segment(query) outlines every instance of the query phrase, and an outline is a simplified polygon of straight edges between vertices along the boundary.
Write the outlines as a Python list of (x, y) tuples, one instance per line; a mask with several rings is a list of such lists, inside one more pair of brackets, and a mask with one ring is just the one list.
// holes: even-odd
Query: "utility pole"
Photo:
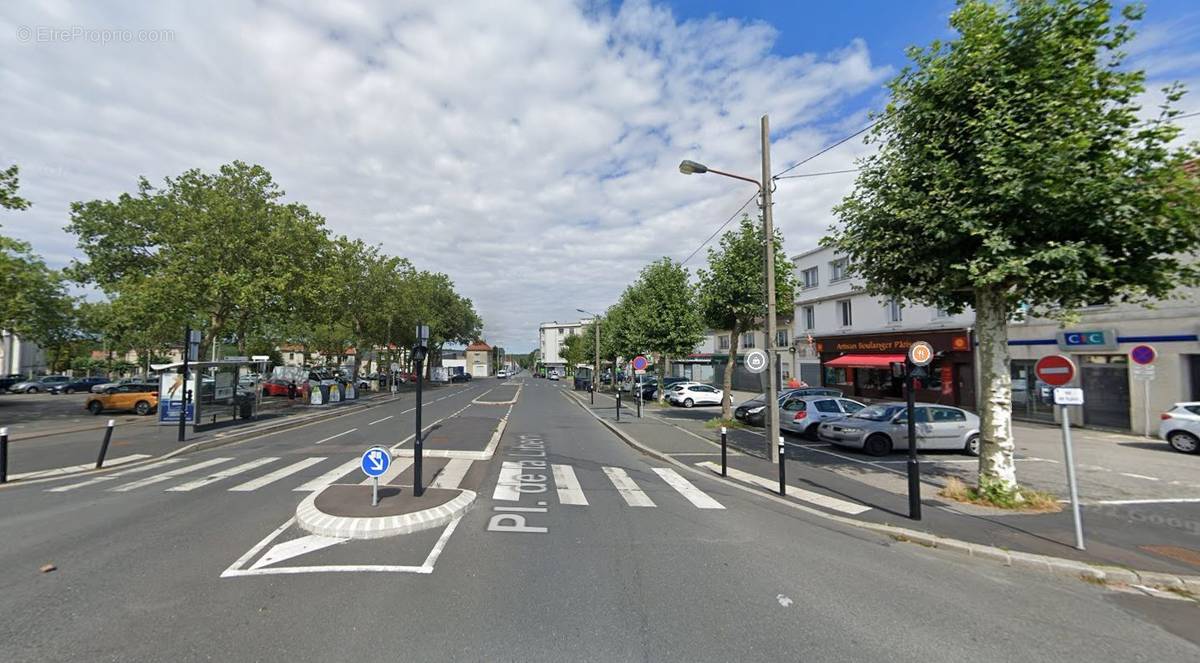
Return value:
[(774, 252), (771, 190), (772, 182), (770, 162), (769, 123), (768, 116), (764, 114), (761, 119), (762, 173), (761, 188), (761, 203), (763, 222), (765, 260), (766, 306), (766, 353), (768, 362), (767, 373), (767, 409), (768, 452), (770, 462), (784, 462), (778, 455), (773, 442), (780, 439), (779, 406), (777, 398), (776, 375), (777, 353), (776, 346), (776, 309)]

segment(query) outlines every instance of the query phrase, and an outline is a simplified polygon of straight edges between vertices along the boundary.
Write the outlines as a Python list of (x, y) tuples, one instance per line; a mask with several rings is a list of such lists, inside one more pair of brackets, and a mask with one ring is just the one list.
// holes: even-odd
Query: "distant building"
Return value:
[(464, 355), (465, 369), (474, 377), (486, 377), (490, 375), (490, 366), (491, 346), (480, 340), (471, 343), (465, 350)]
[(556, 321), (543, 323), (539, 326), (539, 345), (538, 349), (541, 365), (548, 369), (554, 369), (565, 374), (566, 364), (565, 359), (562, 355), (566, 339), (582, 332), (583, 327), (591, 323), (592, 319), (585, 319), (578, 322), (567, 322), (561, 323)]
[(441, 352), (441, 366), (445, 367), (450, 375), (460, 374), (468, 372), (467, 367), (466, 351), (461, 349), (448, 349)]
[(21, 339), (16, 333), (8, 330), (0, 330), (0, 374), (22, 374), (26, 376), (46, 371), (48, 367), (44, 351), (35, 343)]

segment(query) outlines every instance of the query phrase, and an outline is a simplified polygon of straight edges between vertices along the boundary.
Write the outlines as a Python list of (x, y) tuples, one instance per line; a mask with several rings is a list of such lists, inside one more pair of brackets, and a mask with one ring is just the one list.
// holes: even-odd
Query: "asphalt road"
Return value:
[[(1200, 658), (1195, 604), (1117, 593), (1104, 587), (969, 560), (847, 528), (691, 473), (672, 476), (667, 465), (634, 452), (561, 393), (563, 384), (525, 378), (516, 405), (495, 404), (499, 380), (483, 380), (430, 393), (422, 422), (449, 447), (478, 448), (492, 424), (456, 420), (508, 421), (493, 458), (472, 462), (458, 485), (479, 492), (474, 508), (450, 528), (373, 541), (330, 544), (272, 563), (305, 538), (289, 522), (307, 484), (320, 481), (373, 444), (412, 446), (412, 401), (394, 403), (99, 481), (72, 479), (0, 490), (0, 661), (99, 660), (142, 661), (244, 660), (679, 661), (781, 660), (1006, 661), (1012, 660), (1185, 661)], [(519, 489), (496, 482), (506, 464), (523, 463)], [(422, 563), (432, 565), (432, 573), (410, 572)], [(362, 480), (354, 468), (344, 480)]]

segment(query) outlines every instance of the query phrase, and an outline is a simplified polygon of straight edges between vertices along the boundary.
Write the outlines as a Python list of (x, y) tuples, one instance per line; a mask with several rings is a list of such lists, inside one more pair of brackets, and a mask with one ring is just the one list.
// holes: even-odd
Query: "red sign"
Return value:
[(953, 372), (951, 366), (943, 365), (940, 370), (940, 374), (942, 386), (941, 394), (948, 396), (953, 396)]
[(1035, 375), (1043, 382), (1052, 386), (1062, 386), (1068, 383), (1074, 378), (1076, 371), (1075, 365), (1068, 357), (1061, 355), (1051, 355), (1039, 359), (1035, 366)]
[(1144, 366), (1152, 364), (1156, 358), (1156, 351), (1151, 345), (1137, 345), (1130, 352), (1130, 357), (1134, 363)]
[(632, 362), (634, 370), (639, 371), (643, 371), (647, 368), (648, 364), (647, 358), (643, 355), (639, 355), (634, 358)]

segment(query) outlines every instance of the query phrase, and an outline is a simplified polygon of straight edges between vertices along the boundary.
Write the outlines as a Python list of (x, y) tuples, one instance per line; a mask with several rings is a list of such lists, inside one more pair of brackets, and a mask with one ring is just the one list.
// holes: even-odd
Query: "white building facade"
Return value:
[(28, 376), (47, 371), (48, 367), (44, 351), (35, 343), (21, 339), (19, 335), (9, 330), (0, 330), (0, 375), (17, 374)]
[(585, 319), (578, 322), (544, 322), (539, 325), (539, 351), (541, 364), (548, 369), (555, 369), (561, 372), (565, 372), (566, 362), (562, 354), (566, 339), (582, 332), (584, 326), (591, 323), (591, 319)]

